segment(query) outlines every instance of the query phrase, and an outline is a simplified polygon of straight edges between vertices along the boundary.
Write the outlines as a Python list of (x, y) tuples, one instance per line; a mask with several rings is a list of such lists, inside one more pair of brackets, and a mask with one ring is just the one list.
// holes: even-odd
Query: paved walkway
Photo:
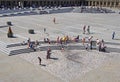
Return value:
[[(26, 53), (36, 52), (32, 49), (28, 48), (24, 48), (22, 49), (14, 50), (10, 51), (9, 55), (16, 55)], [(41, 46), (35, 50), (38, 52), (41, 51), (47, 51), (48, 47), (49, 48), (52, 50), (61, 50), (62, 46), (58, 45), (50, 45), (46, 46)], [(85, 50), (85, 47), (79, 44), (77, 45), (64, 45), (65, 51), (66, 49), (69, 50)], [(116, 53), (120, 53), (120, 49), (118, 48), (107, 47), (106, 49), (107, 53), (116, 52)], [(26, 45), (26, 47), (27, 47), (27, 46)], [(93, 49), (94, 49), (94, 48), (93, 47)]]
[[(43, 40), (43, 38), (47, 36), (43, 34), (43, 28), (46, 28), (49, 35), (49, 38), (53, 39), (58, 36), (63, 37), (64, 35), (68, 35), (72, 37), (73, 35), (77, 36), (79, 34), (81, 39), (83, 37), (94, 36), (96, 40), (98, 38), (100, 39), (104, 39), (105, 41), (109, 41), (106, 46), (109, 46), (106, 48), (109, 48), (111, 52), (109, 53), (103, 53), (97, 54), (93, 52), (94, 53), (88, 53), (85, 50), (86, 53), (81, 53), (80, 49), (84, 49), (84, 47), (80, 45), (71, 45), (67, 48), (70, 49), (78, 49), (78, 55), (79, 55), (80, 52), (80, 57), (83, 56), (86, 60), (83, 59), (84, 61), (89, 63), (89, 62), (92, 64), (86, 64), (85, 69), (88, 65), (92, 66), (93, 65), (100, 65), (94, 61), (98, 62), (97, 59), (100, 61), (100, 60), (104, 59), (104, 56), (110, 56), (111, 60), (103, 65), (88, 72), (88, 73), (84, 74), (81, 76), (77, 75), (81, 74), (76, 71), (76, 66), (79, 66), (72, 63), (68, 63), (69, 68), (73, 67), (74, 66), (75, 68), (74, 68), (70, 70), (66, 69), (67, 70), (66, 77), (69, 78), (73, 77), (71, 81), (72, 82), (119, 82), (119, 76), (120, 78), (119, 70), (120, 66), (119, 62), (120, 56), (119, 58), (120, 48), (119, 44), (120, 32), (119, 33), (120, 29), (119, 30), (120, 22), (119, 24), (120, 18), (119, 20), (120, 15), (118, 14), (85, 14), (71, 13), (68, 13), (64, 14), (60, 14), (42, 15), (36, 16), (38, 15), (26, 16), (5, 17), (2, 17), (0, 22), (2, 27), (0, 29), (1, 34), (0, 35), (0, 41), (7, 43), (15, 43), (24, 41), (29, 37), (33, 40)], [(42, 57), (43, 61), (46, 65), (45, 67), (41, 66), (46, 69), (47, 69), (47, 67), (51, 69), (52, 68), (56, 67), (50, 72), (54, 72), (54, 76), (61, 75), (58, 73), (57, 75), (56, 72), (61, 72), (60, 73), (63, 78), (65, 78), (64, 75), (64, 69), (60, 71), (58, 71), (58, 68), (62, 69), (63, 67), (61, 66), (62, 62), (66, 67), (64, 60), (60, 61), (60, 56), (62, 60), (63, 58), (67, 59), (63, 55), (56, 55), (57, 51), (51, 55), (54, 56), (52, 57), (59, 58), (57, 61), (52, 60), (50, 61), (46, 61), (45, 59), (45, 55), (42, 55), (47, 53), (43, 52), (47, 49), (47, 47), (51, 47), (54, 50), (61, 49), (56, 46), (42, 46), (41, 45), (41, 50), (44, 50), (42, 52), (28, 53), (27, 50), (25, 55), (24, 52), (25, 49), (26, 51), (26, 46), (22, 46), (16, 45), (19, 47), (10, 47), (7, 49), (13, 49), (13, 51), (18, 50), (20, 50), (23, 54), (22, 55), (10, 56), (0, 54), (0, 81), (5, 82), (56, 82), (64, 82), (57, 78), (55, 77), (48, 73), (43, 70), (40, 69), (40, 66), (35, 66), (39, 64), (37, 58), (38, 56)], [(5, 21), (9, 21), (7, 20), (11, 20), (14, 25), (12, 29), (14, 33), (18, 37), (14, 38), (7, 38), (6, 35), (8, 28), (5, 27), (6, 23)], [(91, 34), (89, 35), (85, 34), (84, 36), (82, 33), (82, 29), (84, 25), (90, 25), (91, 27)], [(115, 38), (119, 40), (111, 40), (111, 33), (116, 30), (116, 36)], [(32, 35), (28, 33), (28, 29), (32, 29), (30, 28), (34, 28), (36, 34)], [(79, 77), (76, 79), (72, 76), (72, 75), (70, 71), (74, 72), (72, 73), (78, 73), (75, 75)], [(53, 24), (52, 20), (55, 16), (57, 20), (57, 24)], [(34, 65), (29, 63), (24, 60), (23, 61), (24, 58), (28, 59), (31, 62), (35, 63)], [(116, 58), (111, 59), (116, 55), (117, 55)], [(23, 56), (22, 60), (19, 56)], [(69, 73), (71, 77), (69, 77), (67, 73)], [(68, 59), (71, 59), (73, 56), (71, 58), (71, 55)], [(74, 56), (76, 58), (79, 56)], [(50, 64), (54, 62), (56, 63), (52, 64)], [(93, 62), (91, 63), (91, 59)], [(92, 59), (89, 58), (93, 57), (92, 58)], [(30, 60), (34, 59), (33, 60), (33, 61)], [(78, 68), (79, 69), (82, 67)]]
[[(14, 56), (10, 57), (12, 56), (7, 56), (6, 54), (2, 54), (1, 52), (0, 57), (0, 82), (65, 82), (63, 81), (47, 72), (46, 72), (39, 67), (41, 66), (37, 66), (30, 63), (19, 57)], [(103, 65), (100, 67), (89, 72), (84, 75), (84, 74), (78, 79), (73, 79), (69, 82), (120, 82), (120, 77), (119, 79), (120, 75), (119, 73), (120, 69), (119, 70), (120, 66), (120, 59), (119, 61), (120, 56), (114, 56), (111, 60), (107, 62)]]
[(113, 58), (109, 61), (100, 67), (87, 73), (84, 75), (82, 75), (80, 79), (77, 79), (70, 82), (120, 82), (120, 68), (119, 70), (120, 66), (120, 58), (119, 60), (120, 56), (117, 56)]
[(0, 82), (63, 82), (63, 81), (47, 72), (43, 70), (42, 70), (40, 66), (35, 66), (32, 64), (28, 62), (23, 59), (22, 59), (19, 57), (14, 56), (10, 57), (12, 56), (7, 56), (6, 54), (2, 54), (1, 52), (0, 57)]

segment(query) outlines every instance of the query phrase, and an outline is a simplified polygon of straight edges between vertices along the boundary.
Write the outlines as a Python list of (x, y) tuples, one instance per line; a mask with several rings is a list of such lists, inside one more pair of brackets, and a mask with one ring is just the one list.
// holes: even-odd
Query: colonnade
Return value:
[(88, 6), (93, 6), (106, 7), (120, 7), (120, 0), (87, 0), (88, 2)]

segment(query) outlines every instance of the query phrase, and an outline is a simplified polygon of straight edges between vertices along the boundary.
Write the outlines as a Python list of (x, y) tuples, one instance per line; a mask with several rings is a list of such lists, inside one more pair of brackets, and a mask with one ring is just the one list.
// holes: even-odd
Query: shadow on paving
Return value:
[(10, 52), (9, 56), (14, 55), (25, 53), (36, 52), (32, 49), (28, 48), (24, 48), (24, 49), (15, 50), (11, 51)]
[(27, 45), (27, 43), (24, 44), (24, 45), (21, 43), (16, 43), (14, 44), (10, 44), (5, 47), (7, 48), (12, 47), (23, 46)]
[[(61, 50), (62, 47), (60, 46), (42, 46), (44, 47), (40, 47), (35, 50), (37, 51), (35, 51), (32, 49), (28, 48), (22, 49), (14, 50), (10, 52), (9, 56), (13, 55), (17, 55), (20, 54), (33, 52), (40, 51), (47, 51), (49, 47), (51, 50)], [(82, 46), (64, 46), (65, 49), (70, 50), (75, 50), (73, 49), (82, 50), (86, 49)]]
[(120, 48), (115, 48), (107, 47), (107, 51), (110, 52), (115, 52), (120, 53)]
[[(5, 47), (7, 48), (20, 46), (26, 46), (28, 44), (26, 43), (22, 44), (24, 43), (15, 43), (13, 44), (9, 44)], [(48, 44), (48, 42), (45, 43), (44, 41), (39, 41), (39, 45), (44, 44)], [(56, 42), (57, 41), (53, 40), (49, 42), (52, 44), (55, 44)], [(35, 44), (35, 41), (32, 41), (32, 44)], [(76, 43), (81, 43), (81, 41), (77, 42), (73, 42)], [(71, 43), (70, 41), (68, 44)]]
[(0, 26), (0, 28), (8, 27), (8, 25), (3, 25), (5, 26)]
[(28, 13), (30, 12), (25, 12), (23, 13), (19, 13), (15, 14), (13, 13), (9, 14), (5, 14), (1, 16), (0, 17), (8, 17), (21, 16), (25, 16), (36, 15), (40, 15), (38, 13), (34, 12)]
[[(60, 46), (42, 46), (44, 47), (40, 47), (35, 50), (35, 51), (32, 49), (28, 48), (16, 50), (11, 51), (9, 55), (9, 56), (21, 54), (26, 53), (34, 52), (38, 51), (36, 52), (41, 51), (47, 51), (48, 47), (49, 48), (52, 50), (61, 50), (62, 47)], [(67, 50), (85, 50), (85, 47), (83, 46), (64, 46), (64, 49)], [(115, 52), (120, 53), (120, 49), (116, 48), (113, 48), (107, 47), (107, 52), (111, 53), (109, 52)]]
[(105, 42), (105, 44), (116, 45), (120, 45), (120, 43), (116, 43), (110, 42)]
[[(16, 44), (11, 44), (7, 45), (6, 49), (7, 48), (20, 46), (26, 46), (27, 44), (26, 42), (25, 44), (19, 43), (14, 43)], [(120, 45), (120, 43), (107, 42), (105, 42), (105, 44), (116, 45)], [(78, 42), (70, 42), (67, 44), (74, 43), (82, 43), (80, 39)], [(47, 44), (49, 43), (45, 43), (44, 41), (39, 41), (39, 44)], [(53, 40), (52, 39), (51, 44), (55, 44), (56, 42), (57, 41)], [(31, 42), (34, 44), (35, 44), (35, 41)], [(88, 43), (87, 41), (86, 43)]]

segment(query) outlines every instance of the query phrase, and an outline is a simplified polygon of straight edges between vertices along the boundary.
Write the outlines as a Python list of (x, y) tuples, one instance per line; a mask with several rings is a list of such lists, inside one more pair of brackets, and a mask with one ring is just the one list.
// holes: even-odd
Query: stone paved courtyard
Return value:
[[(0, 33), (1, 31), (0, 38), (0, 48), (7, 56), (10, 51), (15, 50), (24, 49), (28, 47), (26, 46), (18, 46), (6, 48), (6, 45), (17, 43), (20, 43), (27, 40), (30, 37), (32, 41), (39, 40), (39, 41), (43, 41), (44, 37), (47, 37), (55, 41), (58, 36), (62, 37), (66, 35), (73, 37), (80, 35), (80, 39), (82, 39), (82, 37), (86, 37), (93, 36), (94, 38), (93, 37), (94, 40), (99, 39), (104, 39), (107, 47), (108, 53), (100, 52), (97, 50), (91, 50), (87, 51), (77, 47), (82, 46), (82, 43), (80, 43), (68, 44), (69, 48), (72, 48), (70, 49), (66, 48), (65, 51), (57, 50), (52, 50), (52, 56), (51, 54), (52, 59), (48, 60), (46, 58), (46, 51), (44, 50), (39, 50), (35, 52), (25, 53), (10, 56), (12, 57), (15, 56), (24, 59), (32, 64), (36, 65), (34, 66), (39, 66), (39, 63), (37, 58), (39, 55), (42, 59), (42, 66), (39, 67), (66, 82), (70, 82), (78, 79), (84, 75), (91, 71), (99, 68), (107, 62), (112, 60), (112, 59), (116, 57), (120, 58), (120, 22), (119, 24), (120, 19), (120, 15), (116, 13), (110, 14), (102, 14), (72, 13), (60, 13), (62, 14), (57, 14), (37, 15), (25, 16), (1, 17), (0, 26)], [(6, 25), (6, 21), (11, 21), (13, 25), (12, 28), (15, 38), (7, 38), (8, 25), (7, 27)], [(84, 25), (88, 26), (89, 24), (90, 28), (91, 34), (83, 34), (82, 30)], [(55, 46), (58, 44), (41, 44), (40, 46), (42, 47), (47, 46)], [(111, 37), (113, 31), (117, 32), (116, 33), (115, 40), (112, 40)], [(28, 31), (29, 29), (33, 29), (35, 30), (35, 34), (29, 34)], [(56, 24), (53, 23), (53, 18), (55, 17), (56, 19)], [(48, 33), (44, 33), (43, 29), (46, 28), (47, 32)], [(119, 72), (118, 75), (120, 76)], [(119, 79), (118, 81), (115, 82), (119, 82)]]

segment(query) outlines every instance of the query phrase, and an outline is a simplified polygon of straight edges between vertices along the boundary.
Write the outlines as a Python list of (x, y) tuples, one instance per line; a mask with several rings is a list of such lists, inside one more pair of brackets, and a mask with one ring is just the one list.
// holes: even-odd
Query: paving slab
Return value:
[(0, 56), (0, 82), (63, 82), (63, 81), (47, 72), (42, 69), (41, 70), (41, 66), (35, 66), (32, 64), (28, 62), (23, 59), (22, 59), (19, 57), (13, 56), (15, 57), (8, 56), (5, 54), (1, 53)]

